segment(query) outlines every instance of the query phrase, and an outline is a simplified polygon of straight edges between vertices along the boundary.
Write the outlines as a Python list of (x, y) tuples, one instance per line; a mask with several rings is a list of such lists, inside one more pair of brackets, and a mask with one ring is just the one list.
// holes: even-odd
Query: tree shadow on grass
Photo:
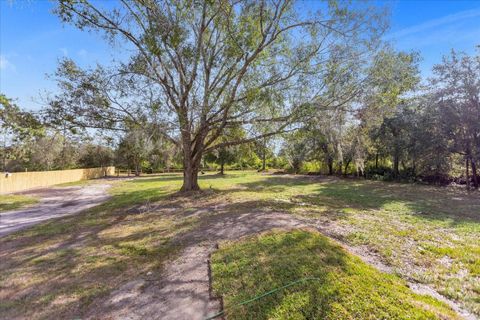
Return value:
[(471, 198), (466, 197), (462, 192), (454, 192), (445, 190), (442, 188), (436, 188), (417, 185), (409, 185), (393, 183), (377, 182), (368, 181), (351, 183), (351, 182), (342, 181), (337, 183), (324, 184), (314, 192), (313, 196), (324, 197), (336, 200), (340, 206), (350, 207), (364, 209), (382, 210), (394, 214), (405, 214), (422, 220), (431, 221), (441, 221), (446, 222), (451, 226), (456, 226), (465, 223), (476, 223), (480, 222), (480, 217), (477, 212), (480, 212), (480, 198), (471, 197)]
[[(282, 318), (298, 316), (308, 319), (322, 319), (332, 314), (332, 305), (339, 299), (339, 293), (333, 284), (332, 273), (345, 272), (346, 264), (346, 252), (323, 237), (316, 237), (313, 233), (302, 231), (295, 231), (284, 234), (267, 234), (260, 236), (261, 240), (250, 243), (246, 241), (238, 243), (233, 250), (221, 250), (213, 255), (212, 271), (214, 280), (214, 292), (223, 296), (225, 305), (226, 315), (237, 319), (264, 319), (275, 316)], [(236, 306), (241, 302), (292, 282), (307, 278), (315, 278), (315, 280), (307, 280), (283, 289), (243, 306)], [(237, 288), (241, 283), (241, 289)]]
[[(308, 232), (304, 230), (296, 230), (285, 233), (268, 233), (222, 247), (212, 255), (212, 272), (214, 293), (223, 296), (226, 313), (229, 319), (336, 319), (367, 318), (374, 315), (380, 318), (393, 319), (416, 318), (420, 319), (435, 318), (455, 319), (454, 313), (445, 306), (437, 304), (431, 299), (414, 295), (404, 284), (393, 276), (383, 274), (362, 262), (357, 258), (347, 254), (342, 248), (315, 232)], [(302, 282), (275, 292), (245, 305), (237, 306), (242, 302), (298, 280), (312, 277), (316, 279)]]
[[(0, 307), (2, 313), (9, 317), (15, 317), (21, 314), (32, 317), (59, 318), (82, 316), (91, 311), (103, 297), (107, 298), (109, 292), (129, 281), (137, 278), (148, 271), (163, 268), (163, 263), (187, 244), (207, 240), (223, 239), (226, 233), (230, 236), (236, 234), (229, 229), (233, 226), (247, 226), (236, 230), (238, 236), (254, 233), (282, 225), (282, 219), (260, 219), (252, 221), (256, 216), (262, 216), (274, 203), (255, 201), (205, 207), (205, 201), (216, 196), (215, 192), (197, 195), (203, 200), (191, 206), (185, 204), (186, 197), (172, 196), (170, 192), (157, 188), (147, 188), (142, 190), (127, 191), (123, 194), (116, 195), (106, 203), (79, 214), (41, 224), (0, 240), (2, 250), (0, 266), (5, 271), (4, 278), (8, 286), (8, 297)], [(164, 199), (162, 207), (136, 211), (130, 210), (153, 199)], [(22, 283), (22, 279), (27, 278), (28, 284)], [(218, 222), (212, 228), (211, 222)], [(291, 225), (288, 220), (283, 225)], [(192, 234), (192, 228), (198, 231)]]
[[(328, 216), (332, 219), (341, 219), (347, 217), (347, 209), (351, 208), (361, 210), (381, 210), (386, 213), (413, 217), (419, 220), (444, 222), (453, 227), (464, 224), (480, 222), (480, 198), (468, 194), (462, 190), (454, 190), (447, 188), (389, 182), (379, 182), (363, 180), (340, 179), (336, 177), (311, 176), (283, 176), (263, 175), (256, 181), (244, 182), (240, 181), (227, 189), (220, 189), (213, 184), (203, 193), (196, 195), (197, 199), (206, 198), (214, 198), (220, 195), (227, 195), (246, 191), (262, 193), (271, 193), (272, 200), (264, 200), (251, 200), (253, 209), (263, 206), (289, 211), (298, 206), (306, 205), (324, 208), (323, 217)], [(131, 193), (132, 197), (142, 198), (146, 201), (155, 201), (155, 194), (159, 188), (153, 188), (143, 191), (139, 194)], [(290, 202), (282, 202), (274, 198), (276, 193), (281, 197), (284, 192), (291, 193), (290, 190), (298, 190), (298, 194), (288, 195), (289, 199), (283, 199)], [(200, 178), (203, 182), (229, 178), (231, 176), (213, 175), (208, 175)], [(153, 182), (181, 180), (181, 176), (175, 177), (161, 177), (149, 180)], [(312, 185), (319, 187), (302, 194), (302, 188)], [(181, 193), (173, 195), (182, 197)], [(236, 175), (232, 177), (240, 177)]]
[[(305, 202), (315, 204), (318, 199), (332, 199), (338, 202), (339, 206), (355, 204), (362, 208), (379, 209), (395, 201), (408, 199), (407, 195), (397, 195), (390, 184), (349, 183), (318, 179), (264, 176), (258, 181), (237, 184), (232, 189), (199, 193), (198, 200), (180, 196), (171, 196), (171, 191), (161, 187), (143, 187), (137, 190), (128, 190), (121, 194), (114, 195), (110, 201), (80, 214), (48, 222), (5, 238), (0, 239), (0, 268), (2, 272), (2, 301), (0, 313), (8, 318), (35, 316), (49, 318), (70, 318), (82, 315), (95, 307), (96, 301), (124, 283), (150, 270), (161, 269), (165, 261), (186, 245), (208, 240), (231, 239), (284, 226), (299, 227), (288, 220), (288, 215), (267, 218), (270, 213), (287, 212), (299, 205), (295, 202), (279, 202), (272, 199), (262, 200), (248, 199), (227, 203), (215, 203), (222, 195), (249, 190), (280, 193), (291, 187), (319, 184), (314, 194), (293, 196)], [(143, 210), (130, 210), (146, 203), (163, 200), (160, 207)], [(181, 180), (181, 177), (167, 177), (168, 181)], [(204, 179), (223, 179), (223, 177), (209, 176)], [(162, 176), (148, 181), (164, 181)], [(392, 189), (393, 197), (383, 189)], [(144, 182), (148, 180), (133, 180), (132, 187), (136, 185), (135, 181)], [(277, 263), (276, 257), (272, 257), (272, 263)]]
[[(298, 194), (292, 196), (290, 200), (296, 203), (328, 207), (332, 213), (350, 208), (368, 210), (382, 210), (387, 212), (410, 215), (421, 220), (432, 221), (443, 221), (454, 227), (466, 223), (475, 223), (480, 222), (480, 198), (474, 194), (469, 194), (462, 190), (455, 190), (439, 187), (390, 182), (380, 182), (365, 180), (342, 179), (334, 177), (319, 177), (297, 176), (290, 177), (267, 176), (258, 181), (237, 184), (243, 188), (225, 191), (226, 193), (231, 192), (250, 190), (261, 192), (281, 193), (287, 191), (291, 188), (298, 188)], [(302, 194), (302, 187), (315, 184), (317, 188)]]
[[(128, 182), (136, 183), (135, 182), (139, 183), (150, 182), (170, 182), (174, 181), (181, 182), (183, 181), (183, 173), (172, 173), (170, 174), (162, 174), (158, 175), (146, 176), (132, 177), (132, 180)], [(225, 174), (223, 175), (215, 173), (210, 173), (203, 175), (201, 174), (198, 176), (199, 182), (203, 181), (216, 180), (220, 180), (224, 179), (226, 180), (234, 178), (240, 178), (248, 174), (246, 173), (235, 174), (233, 175)]]
[(156, 188), (151, 190), (139, 190), (115, 196), (105, 203), (76, 215), (49, 221), (0, 239), (0, 268), (2, 272), (2, 303), (0, 303), (0, 313), (7, 318), (23, 317), (40, 318), (69, 318), (81, 316), (94, 300), (106, 295), (120, 284), (131, 279), (148, 270), (161, 268), (163, 264), (177, 248), (171, 246), (168, 241), (173, 235), (190, 227), (192, 222), (187, 219), (176, 222), (164, 217), (159, 213), (130, 214), (125, 208), (151, 199), (160, 199), (168, 193)]

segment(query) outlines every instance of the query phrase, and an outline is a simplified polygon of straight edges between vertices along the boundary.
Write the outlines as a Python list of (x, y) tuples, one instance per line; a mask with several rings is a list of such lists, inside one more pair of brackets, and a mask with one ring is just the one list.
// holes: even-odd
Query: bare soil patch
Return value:
[[(232, 213), (225, 209), (225, 205), (216, 205), (195, 211), (192, 215), (202, 215), (202, 219), (196, 228), (178, 236), (172, 241), (184, 248), (178, 257), (166, 265), (165, 269), (159, 274), (152, 274), (132, 280), (113, 292), (89, 313), (89, 318), (94, 319), (101, 313), (102, 318), (121, 319), (204, 319), (222, 310), (222, 304), (221, 297), (214, 297), (211, 293), (209, 266), (209, 256), (216, 250), (219, 242), (234, 240), (272, 230), (314, 229), (336, 240), (349, 252), (358, 256), (365, 262), (384, 272), (393, 273), (392, 268), (382, 262), (380, 258), (368, 250), (349, 246), (341, 240), (342, 236), (340, 232), (328, 228), (313, 219), (300, 219), (289, 214), (259, 210), (254, 212)], [(409, 286), (414, 292), (434, 297), (446, 303), (466, 319), (475, 320), (474, 316), (454, 302), (445, 298), (428, 286), (409, 282)]]
[(34, 196), (40, 199), (39, 203), (30, 207), (17, 210), (2, 212), (0, 214), (0, 236), (3, 236), (47, 220), (71, 215), (82, 211), (104, 202), (110, 197), (107, 192), (111, 185), (107, 183), (97, 183), (89, 185), (65, 187), (55, 187), (39, 189), (23, 192), (20, 194)]

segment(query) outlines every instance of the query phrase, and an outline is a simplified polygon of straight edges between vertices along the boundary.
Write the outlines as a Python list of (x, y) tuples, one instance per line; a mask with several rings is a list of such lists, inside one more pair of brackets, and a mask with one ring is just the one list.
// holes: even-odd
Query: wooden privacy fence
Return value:
[(107, 167), (80, 169), (32, 172), (18, 172), (7, 174), (4, 172), (0, 178), (0, 194), (10, 193), (20, 191), (36, 188), (49, 186), (57, 184), (72, 182), (102, 177), (115, 174), (115, 167), (111, 167)]

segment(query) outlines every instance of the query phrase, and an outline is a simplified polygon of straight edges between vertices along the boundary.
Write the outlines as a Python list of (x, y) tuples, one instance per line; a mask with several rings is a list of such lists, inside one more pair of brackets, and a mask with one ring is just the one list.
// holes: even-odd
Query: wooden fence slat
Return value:
[(102, 177), (115, 174), (115, 167), (111, 167), (64, 170), (28, 172), (16, 172), (8, 174), (3, 173), (0, 177), (0, 194), (10, 193), (59, 184)]

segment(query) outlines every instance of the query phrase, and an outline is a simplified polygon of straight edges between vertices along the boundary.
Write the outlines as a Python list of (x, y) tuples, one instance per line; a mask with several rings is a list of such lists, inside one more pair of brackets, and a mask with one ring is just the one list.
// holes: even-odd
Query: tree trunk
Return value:
[(193, 149), (189, 140), (184, 139), (184, 143), (183, 144), (184, 148), (183, 153), (183, 162), (184, 166), (183, 183), (181, 190), (182, 192), (195, 191), (201, 190), (198, 184), (198, 174), (201, 160), (202, 156), (202, 152), (199, 147), (196, 152)]
[(375, 169), (378, 169), (378, 160), (379, 156), (378, 153), (376, 153), (375, 158)]
[(333, 159), (330, 159), (329, 157), (328, 161), (328, 165), (329, 175), (333, 175)]
[(135, 165), (135, 176), (138, 176), (136, 177), (140, 176), (140, 172), (139, 167), (140, 167), (138, 162), (136, 162)]
[(266, 169), (266, 138), (264, 138), (263, 145), (262, 163), (262, 171), (265, 171)]
[(400, 162), (398, 154), (395, 151), (393, 165), (393, 170), (394, 176), (395, 178), (399, 176), (399, 162)]
[(479, 185), (479, 181), (478, 180), (476, 163), (474, 159), (470, 159), (472, 168), (472, 171), (473, 185), (475, 189), (478, 189)]
[(199, 169), (197, 164), (196, 166), (191, 158), (184, 161), (185, 167), (184, 165), (183, 184), (181, 190), (182, 191), (186, 192), (191, 191), (196, 191), (200, 190), (200, 188), (198, 184), (198, 173)]
[(351, 161), (349, 160), (347, 161), (346, 161), (344, 170), (344, 174), (345, 176), (347, 175), (349, 166)]
[(469, 160), (467, 156), (466, 161), (466, 182), (467, 190), (470, 190), (470, 185), (469, 168)]
[(224, 175), (224, 161), (222, 158), (221, 163), (220, 174), (223, 175)]

